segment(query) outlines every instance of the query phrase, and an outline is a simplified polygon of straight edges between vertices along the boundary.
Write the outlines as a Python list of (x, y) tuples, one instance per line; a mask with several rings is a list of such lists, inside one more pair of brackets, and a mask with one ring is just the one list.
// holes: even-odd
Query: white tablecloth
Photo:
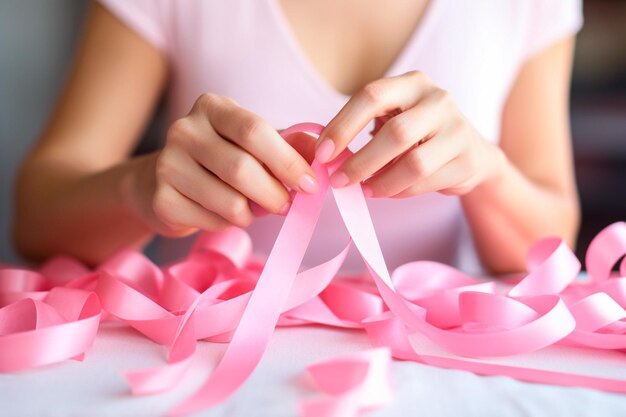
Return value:
[[(37, 370), (13, 374), (0, 374), (0, 416), (15, 417), (87, 417), (160, 416), (191, 392), (207, 374), (226, 345), (200, 342), (193, 369), (185, 382), (171, 392), (151, 397), (132, 397), (122, 374), (126, 370), (163, 365), (166, 349), (153, 343), (129, 328), (117, 323), (104, 323), (100, 330), (94, 346), (88, 353), (84, 362), (69, 361)], [(395, 361), (392, 365), (392, 380), (395, 398), (393, 404), (365, 415), (372, 417), (440, 416), (498, 416), (502, 417), (525, 416), (626, 416), (626, 396), (587, 389), (562, 387), (525, 383), (504, 377), (480, 377), (467, 372), (434, 368), (417, 363)], [(371, 348), (367, 335), (360, 331), (347, 331), (314, 326), (278, 329), (264, 359), (252, 376), (232, 398), (220, 406), (196, 415), (210, 417), (298, 417), (297, 401), (320, 394), (313, 387), (305, 372), (306, 365), (340, 354)]]

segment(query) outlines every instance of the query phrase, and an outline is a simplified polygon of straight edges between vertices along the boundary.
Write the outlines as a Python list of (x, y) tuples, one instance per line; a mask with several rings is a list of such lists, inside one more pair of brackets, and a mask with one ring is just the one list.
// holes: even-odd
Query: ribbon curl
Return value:
[[(302, 272), (301, 265), (329, 186), (328, 177), (350, 153), (346, 151), (330, 165), (312, 164), (321, 186), (318, 194), (297, 194), (272, 250), (265, 262), (251, 259), (252, 246), (249, 236), (242, 229), (232, 228), (220, 233), (202, 233), (186, 259), (160, 269), (137, 251), (122, 251), (93, 271), (69, 257), (56, 257), (36, 271), (9, 267), (0, 268), (0, 372), (14, 372), (71, 359), (82, 359), (94, 341), (100, 320), (111, 316), (121, 320), (155, 342), (170, 347), (167, 364), (162, 367), (131, 371), (125, 374), (134, 395), (154, 394), (170, 389), (185, 376), (198, 340), (230, 343), (225, 354), (206, 382), (192, 395), (169, 412), (170, 416), (185, 415), (217, 404), (229, 398), (251, 374), (263, 356), (276, 325), (289, 326), (312, 323), (348, 328), (364, 328), (375, 346), (388, 346), (394, 357), (449, 368), (463, 369), (482, 374), (502, 374), (525, 380), (626, 392), (626, 381), (475, 362), (465, 358), (495, 357), (522, 354), (563, 343), (597, 349), (626, 349), (626, 261), (622, 261), (618, 272), (611, 271), (626, 252), (626, 222), (615, 223), (598, 234), (590, 246), (586, 258), (589, 280), (577, 281), (581, 264), (561, 239), (549, 238), (536, 243), (528, 254), (528, 274), (506, 293), (499, 293), (493, 283), (478, 280), (448, 266), (426, 261), (404, 264), (389, 275), (359, 184), (331, 191), (353, 242), (362, 256), (372, 281), (354, 278), (333, 281), (347, 254), (351, 241), (338, 255), (324, 263)], [(387, 394), (372, 402), (372, 392), (389, 393), (383, 377), (373, 387), (363, 370), (384, 370), (384, 349), (360, 354), (357, 363), (340, 358), (312, 368), (313, 375), (323, 384), (332, 381), (354, 388), (350, 381), (336, 381), (337, 373), (326, 376), (325, 371), (347, 367), (362, 378), (363, 387), (343, 390), (351, 394), (302, 404), (302, 414), (332, 417), (338, 409), (356, 415), (360, 407), (379, 406), (388, 400)], [(411, 335), (421, 334), (458, 357), (452, 358), (418, 355), (411, 345)], [(302, 130), (319, 136), (323, 127), (315, 124), (298, 124), (282, 132), (283, 137)]]

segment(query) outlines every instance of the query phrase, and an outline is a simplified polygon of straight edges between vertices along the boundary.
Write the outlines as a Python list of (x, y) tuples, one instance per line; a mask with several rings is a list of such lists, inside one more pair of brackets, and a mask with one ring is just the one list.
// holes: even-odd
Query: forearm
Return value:
[(17, 183), (14, 222), (14, 241), (17, 248), (25, 257), (35, 260), (42, 260), (56, 254), (68, 254), (91, 264), (99, 263), (123, 247), (141, 247), (154, 234), (138, 214), (137, 206), (141, 198), (146, 199), (154, 185), (150, 179), (153, 175), (146, 175), (148, 170), (154, 170), (156, 153), (126, 161), (106, 170), (91, 172), (56, 160), (28, 161), (24, 166)]
[(503, 157), (500, 166), (499, 175), (477, 187), (469, 193), (460, 198), (473, 235), (476, 246), (484, 266), (492, 273), (504, 273), (525, 270), (525, 255), (531, 245), (539, 239), (549, 236), (560, 236), (572, 247), (575, 243), (579, 222), (579, 209), (578, 200), (575, 190), (564, 192), (544, 185), (527, 177), (509, 161)]

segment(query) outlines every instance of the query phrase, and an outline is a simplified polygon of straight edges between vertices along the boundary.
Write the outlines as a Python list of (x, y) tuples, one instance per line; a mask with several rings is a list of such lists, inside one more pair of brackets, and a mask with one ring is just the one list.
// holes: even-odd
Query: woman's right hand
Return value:
[(269, 123), (257, 115), (241, 107), (232, 99), (212, 94), (204, 94), (198, 98), (189, 114), (173, 123), (167, 134), (166, 145), (160, 152), (153, 166), (156, 179), (150, 204), (143, 216), (157, 233), (169, 236), (184, 236), (199, 230), (219, 230), (231, 225), (246, 227), (251, 223), (259, 207), (276, 214), (286, 214), (291, 205), (289, 189), (313, 194), (319, 188), (313, 171), (303, 156), (284, 140)]

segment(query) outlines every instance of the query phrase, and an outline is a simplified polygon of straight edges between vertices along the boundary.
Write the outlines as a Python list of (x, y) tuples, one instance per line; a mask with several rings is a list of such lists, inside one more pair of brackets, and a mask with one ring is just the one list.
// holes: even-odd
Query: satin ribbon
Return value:
[[(160, 269), (137, 251), (122, 251), (92, 272), (71, 258), (55, 258), (36, 271), (9, 267), (0, 269), (0, 333), (0, 371), (7, 372), (33, 368), (68, 359), (80, 359), (94, 341), (100, 318), (117, 317), (155, 342), (170, 346), (167, 366), (128, 372), (126, 376), (134, 395), (154, 394), (174, 387), (185, 376), (198, 340), (230, 343), (225, 354), (206, 382), (192, 395), (169, 412), (171, 416), (185, 415), (218, 404), (229, 398), (254, 370), (267, 348), (274, 327), (314, 323), (347, 328), (365, 328), (375, 346), (387, 346), (397, 359), (414, 360), (437, 366), (463, 369), (482, 374), (502, 374), (525, 380), (567, 385), (577, 385), (626, 393), (626, 381), (487, 364), (462, 359), (516, 355), (563, 343), (598, 349), (626, 349), (626, 261), (622, 261), (618, 274), (610, 271), (626, 252), (626, 223), (616, 223), (603, 230), (590, 245), (586, 258), (589, 281), (577, 281), (581, 264), (562, 240), (551, 237), (535, 244), (528, 254), (528, 274), (506, 293), (499, 293), (493, 283), (478, 280), (448, 266), (426, 261), (405, 264), (389, 275), (359, 184), (332, 190), (339, 212), (372, 278), (348, 277), (333, 281), (345, 258), (350, 244), (334, 258), (313, 268), (301, 271), (301, 264), (328, 189), (328, 176), (351, 154), (347, 150), (330, 165), (312, 164), (321, 186), (318, 194), (297, 194), (267, 261), (251, 259), (252, 243), (242, 229), (232, 228), (220, 233), (202, 233), (186, 259)], [(372, 402), (372, 392), (389, 393), (385, 378), (366, 378), (364, 369), (378, 369), (374, 374), (383, 374), (385, 349), (357, 355), (360, 359), (348, 366), (344, 357), (313, 368), (316, 380), (345, 382), (350, 388), (334, 391), (335, 398), (303, 403), (302, 415), (333, 416), (340, 410), (348, 416), (387, 402), (387, 394)], [(416, 331), (458, 357), (451, 358), (417, 355), (411, 346), (410, 335)], [(301, 124), (282, 131), (283, 137), (302, 130), (319, 136), (322, 125)], [(355, 372), (363, 378), (356, 386), (348, 375)], [(335, 369), (351, 369), (342, 381)]]
[(391, 359), (390, 349), (385, 348), (379, 348), (337, 357), (310, 365), (307, 369), (314, 383), (326, 396), (314, 399), (305, 400), (300, 403), (301, 417), (335, 416), (348, 417), (356, 417), (362, 412), (383, 406), (392, 401), (392, 395), (389, 380), (389, 366)]

